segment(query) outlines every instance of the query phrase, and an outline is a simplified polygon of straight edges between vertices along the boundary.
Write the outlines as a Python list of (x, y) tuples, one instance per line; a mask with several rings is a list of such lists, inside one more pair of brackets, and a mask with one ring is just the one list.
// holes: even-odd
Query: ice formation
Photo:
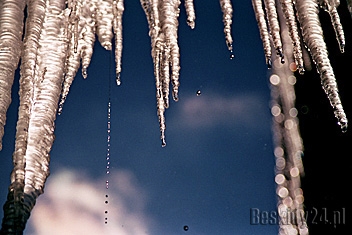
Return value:
[[(15, 72), (21, 58), (20, 71), (20, 99), (15, 146), (13, 157), (13, 168), (7, 201), (4, 206), (4, 218), (2, 222), (1, 234), (22, 234), (37, 197), (43, 192), (44, 185), (49, 173), (50, 152), (54, 138), (54, 123), (57, 113), (61, 113), (66, 98), (73, 80), (80, 66), (85, 79), (88, 75), (88, 69), (92, 54), (96, 34), (100, 43), (106, 49), (110, 51), (115, 44), (116, 84), (120, 84), (122, 45), (122, 17), (124, 9), (123, 0), (1, 0), (0, 6), (0, 140), (3, 135), (7, 109), (11, 101), (11, 89)], [(346, 42), (336, 9), (339, 5), (339, 0), (296, 0), (294, 5), (293, 0), (252, 0), (253, 6), (264, 48), (266, 62), (270, 68), (279, 55), (280, 63), (285, 63), (284, 55), (292, 57), (300, 73), (304, 73), (304, 67), (300, 42), (300, 32), (321, 77), (322, 86), (330, 101), (339, 124), (344, 132), (347, 127), (347, 119), (340, 100), (333, 71), (329, 61), (318, 16), (319, 7), (329, 12), (342, 53)], [(169, 89), (171, 83), (173, 100), (178, 101), (179, 75), (178, 21), (180, 0), (141, 0), (141, 5), (145, 12), (149, 27), (149, 34), (151, 41), (151, 53), (154, 64), (154, 73), (156, 84), (157, 114), (159, 118), (162, 146), (166, 146), (165, 137), (165, 121), (164, 112), (169, 106)], [(292, 90), (285, 80), (288, 75), (277, 75), (283, 80), (273, 85), (274, 98), (273, 112), (275, 133), (279, 133), (274, 140), (278, 146), (275, 153), (278, 162), (287, 153), (286, 160), (294, 162), (294, 167), (289, 170), (291, 182), (296, 188), (283, 187), (282, 174), (279, 169), (277, 174), (278, 194), (283, 205), (291, 205), (292, 193), (299, 196), (299, 174), (304, 171), (297, 155), (302, 151), (293, 105)], [(230, 0), (219, 0), (223, 16), (225, 38), (228, 49), (232, 52), (231, 26), (232, 22), (232, 6)], [(283, 20), (278, 18), (278, 10), (281, 6), (284, 14), (293, 48), (291, 53), (284, 52), (280, 29)], [(193, 0), (184, 0), (187, 17), (187, 24), (194, 29), (196, 17)], [(281, 113), (285, 113), (285, 119), (280, 121)], [(276, 55), (271, 55), (272, 47), (276, 51)], [(282, 70), (274, 65), (274, 71)], [(352, 4), (347, 0), (350, 10)], [(301, 27), (300, 31), (297, 25), (297, 20)], [(288, 149), (281, 149), (281, 144)]]

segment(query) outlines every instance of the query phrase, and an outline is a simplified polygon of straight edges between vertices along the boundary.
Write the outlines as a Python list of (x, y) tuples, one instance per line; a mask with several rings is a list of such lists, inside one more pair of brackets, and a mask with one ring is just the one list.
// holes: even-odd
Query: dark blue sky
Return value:
[[(55, 134), (56, 138), (51, 154), (51, 174), (48, 179), (44, 194), (40, 196), (28, 224), (25, 234), (42, 234), (40, 228), (45, 222), (38, 222), (50, 212), (57, 224), (46, 225), (50, 231), (64, 226), (59, 218), (59, 210), (55, 213), (53, 208), (61, 208), (56, 203), (64, 202), (69, 197), (78, 204), (97, 194), (97, 200), (88, 201), (91, 207), (96, 207), (98, 211), (93, 216), (106, 231), (112, 228), (126, 229), (126, 234), (138, 234), (127, 229), (134, 226), (129, 220), (144, 221), (141, 226), (145, 234), (159, 235), (164, 234), (277, 234), (277, 225), (250, 225), (250, 208), (270, 211), (276, 211), (276, 202), (274, 178), (274, 161), (271, 132), (270, 93), (264, 56), (254, 15), (250, 1), (233, 1), (234, 12), (232, 33), (236, 58), (230, 61), (230, 53), (227, 49), (223, 31), (222, 14), (219, 1), (195, 1), (196, 26), (193, 31), (186, 25), (185, 6), (181, 5), (179, 32), (179, 42), (181, 58), (179, 101), (170, 103), (170, 107), (166, 112), (166, 148), (161, 147), (158, 119), (156, 112), (155, 84), (147, 22), (139, 0), (125, 1), (123, 24), (122, 86), (116, 87), (114, 80), (114, 58), (96, 42), (94, 53), (88, 72), (88, 77), (85, 81), (79, 72), (72, 85), (61, 116), (57, 117)], [(4, 139), (3, 149), (0, 153), (1, 172), (0, 203), (5, 202), (10, 173), (12, 168), (11, 157), (13, 151), (18, 99), (17, 95), (18, 81), (16, 81), (13, 93), (13, 102), (9, 110)], [(107, 126), (107, 110), (109, 79), (111, 83), (111, 174), (106, 176)], [(63, 184), (73, 178), (75, 184), (87, 186), (92, 192), (81, 190), (77, 185), (67, 194), (61, 190), (72, 187)], [(71, 227), (83, 225), (83, 216), (75, 217), (66, 226)], [(132, 216), (123, 223), (116, 216), (125, 213)], [(104, 224), (105, 210), (109, 210), (108, 225)], [(109, 205), (104, 204), (104, 194), (109, 194)], [(109, 191), (105, 189), (105, 179), (110, 181)], [(128, 194), (123, 194), (125, 188), (131, 189)], [(123, 205), (123, 210), (118, 206), (120, 201)], [(184, 224), (190, 228), (184, 232)], [(201, 96), (196, 95), (197, 90), (201, 91)], [(68, 208), (67, 214), (74, 215)], [(55, 186), (60, 182), (64, 185)]]

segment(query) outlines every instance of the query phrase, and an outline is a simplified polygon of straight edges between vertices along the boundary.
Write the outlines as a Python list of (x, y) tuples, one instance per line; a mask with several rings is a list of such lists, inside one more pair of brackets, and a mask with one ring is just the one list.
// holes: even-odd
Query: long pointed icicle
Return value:
[(266, 63), (269, 69), (272, 65), (271, 56), (271, 47), (269, 35), (266, 22), (265, 15), (262, 4), (262, 0), (252, 0), (252, 3), (255, 15), (258, 25), (260, 35), (261, 39), (262, 39), (264, 52), (266, 60)]
[(282, 9), (286, 20), (287, 26), (292, 43), (293, 47), (293, 53), (294, 59), (298, 69), (299, 73), (302, 74), (304, 73), (304, 67), (302, 51), (301, 44), (296, 21), (294, 9), (293, 5), (292, 0), (280, 0)]
[(322, 85), (324, 90), (327, 95), (336, 117), (341, 128), (342, 132), (346, 132), (348, 123), (338, 92), (337, 84), (333, 70), (331, 66), (325, 42), (323, 36), (323, 32), (320, 23), (318, 14), (319, 10), (318, 5), (316, 0), (296, 0), (296, 7), (297, 11), (298, 19), (300, 23), (302, 30), (303, 39), (310, 51), (310, 53), (320, 75)]
[(280, 33), (280, 28), (278, 20), (278, 16), (276, 10), (275, 0), (264, 0), (266, 12), (266, 14), (268, 21), (269, 31), (272, 37), (273, 44), (277, 54), (281, 57), (281, 63), (284, 63), (284, 55), (282, 49), (282, 45)]
[(2, 148), (2, 140), (4, 133), (4, 126), (6, 122), (6, 113), (9, 106), (11, 102), (11, 88), (13, 84), (14, 76), (15, 71), (18, 65), (21, 52), (22, 42), (22, 35), (25, 1), (13, 0), (2, 0), (0, 3), (0, 69), (1, 67), (0, 76), (0, 151)]
[(113, 4), (113, 13), (114, 17), (113, 22), (113, 28), (115, 36), (115, 53), (116, 73), (116, 81), (117, 85), (121, 84), (120, 76), (121, 70), (121, 66), (122, 46), (123, 48), (122, 39), (122, 18), (124, 9), (124, 5), (123, 0), (115, 0)]
[(16, 136), (15, 149), (12, 157), (14, 167), (11, 174), (11, 183), (8, 194), (7, 200), (4, 206), (4, 215), (1, 232), (15, 233), (24, 229), (26, 219), (22, 217), (27, 214), (23, 212), (23, 196), (25, 173), (25, 166), (26, 164), (25, 153), (27, 149), (28, 134), (29, 120), (31, 111), (33, 96), (33, 85), (35, 69), (37, 61), (37, 56), (39, 45), (39, 40), (45, 13), (46, 5), (46, 0), (37, 1), (33, 0), (27, 3), (27, 16), (23, 46), (23, 51), (21, 57), (19, 89), (19, 97), (18, 119), (16, 129)]
[(233, 41), (231, 33), (232, 17), (233, 10), (231, 2), (231, 0), (220, 0), (221, 9), (223, 13), (224, 32), (226, 41), (226, 44), (228, 48), (228, 50), (232, 52), (233, 50)]
[(336, 36), (340, 49), (340, 50), (343, 54), (344, 51), (345, 45), (345, 38), (342, 25), (341, 24), (339, 15), (337, 11), (337, 7), (339, 6), (340, 2), (339, 0), (320, 0), (320, 2), (319, 3), (322, 8), (329, 13), (331, 20)]

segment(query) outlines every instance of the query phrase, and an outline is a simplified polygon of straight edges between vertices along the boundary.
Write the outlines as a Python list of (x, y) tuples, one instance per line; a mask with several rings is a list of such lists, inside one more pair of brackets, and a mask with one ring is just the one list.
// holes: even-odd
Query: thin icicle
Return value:
[(262, 40), (263, 44), (264, 53), (266, 58), (266, 63), (269, 69), (272, 65), (271, 58), (271, 47), (269, 35), (266, 22), (265, 15), (262, 4), (262, 0), (252, 0), (252, 3), (255, 15), (258, 25), (260, 36)]
[(302, 74), (304, 73), (304, 65), (302, 51), (300, 39), (297, 25), (294, 10), (293, 4), (292, 0), (280, 0), (282, 9), (286, 20), (287, 26), (289, 33), (293, 46), (293, 53), (294, 59), (298, 69), (299, 73)]
[(323, 88), (329, 99), (331, 105), (334, 111), (335, 117), (336, 117), (341, 128), (342, 132), (346, 132), (348, 123), (338, 92), (337, 84), (333, 70), (331, 66), (325, 42), (323, 36), (323, 32), (320, 23), (318, 14), (319, 12), (317, 1), (313, 0), (296, 0), (296, 6), (298, 17), (302, 30), (303, 39), (310, 51), (310, 53), (320, 75), (321, 81)]
[(196, 16), (195, 15), (194, 4), (193, 0), (185, 0), (185, 3), (184, 3), (186, 11), (187, 17), (187, 23), (190, 28), (191, 26), (191, 29), (194, 29), (195, 27), (195, 20)]
[(16, 0), (2, 0), (0, 3), (0, 69), (1, 67), (0, 76), (0, 145), (0, 151), (2, 148), (2, 140), (4, 133), (4, 126), (6, 122), (6, 113), (9, 106), (11, 102), (11, 89), (13, 84), (14, 76), (15, 71), (18, 66), (19, 60), (21, 54), (22, 40), (22, 35), (24, 12), (25, 2)]
[(117, 85), (121, 84), (120, 76), (121, 70), (121, 66), (122, 46), (123, 48), (122, 41), (122, 18), (124, 9), (124, 5), (123, 0), (115, 0), (113, 4), (113, 13), (114, 17), (113, 22), (113, 26), (115, 37), (115, 53), (116, 73), (116, 81)]
[(178, 21), (180, 0), (173, 0), (169, 1), (159, 1), (160, 11), (160, 21), (161, 29), (165, 36), (166, 47), (170, 47), (170, 57), (171, 69), (172, 73), (171, 76), (171, 80), (173, 87), (172, 93), (174, 101), (178, 100), (179, 74), (180, 67), (179, 62), (180, 57), (178, 43), (178, 37), (177, 33), (178, 29)]
[(339, 15), (337, 11), (337, 7), (339, 6), (340, 2), (339, 0), (320, 0), (319, 3), (322, 8), (329, 13), (331, 20), (335, 33), (339, 46), (340, 50), (343, 54), (344, 51), (345, 45), (345, 38), (343, 28), (341, 24)]
[(269, 31), (272, 37), (273, 43), (275, 49), (277, 54), (281, 57), (281, 63), (284, 63), (284, 55), (282, 49), (282, 45), (280, 33), (280, 28), (278, 20), (278, 16), (276, 10), (275, 0), (264, 0), (266, 12), (266, 14), (268, 21)]
[(96, 5), (95, 0), (91, 0), (82, 5), (81, 20), (85, 22), (84, 27), (82, 30), (82, 40), (80, 41), (81, 47), (81, 54), (82, 74), (83, 78), (87, 78), (88, 74), (87, 73), (87, 69), (89, 66), (93, 52), (93, 48), (95, 41), (95, 36), (96, 28), (95, 26), (96, 22), (94, 16), (96, 13)]
[(232, 52), (233, 50), (233, 41), (231, 33), (232, 17), (233, 10), (231, 2), (231, 0), (220, 0), (221, 9), (223, 13), (224, 32), (226, 41), (226, 44), (228, 48), (228, 50)]

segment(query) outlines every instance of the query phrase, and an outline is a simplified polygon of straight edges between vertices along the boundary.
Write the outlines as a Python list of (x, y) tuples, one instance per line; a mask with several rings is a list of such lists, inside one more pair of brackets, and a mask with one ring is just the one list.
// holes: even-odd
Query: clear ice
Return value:
[[(18, 118), (16, 132), (15, 149), (13, 155), (13, 168), (7, 201), (4, 206), (4, 217), (2, 223), (1, 234), (22, 234), (29, 216), (38, 196), (43, 193), (45, 182), (49, 174), (50, 153), (54, 139), (54, 123), (57, 114), (61, 113), (71, 85), (80, 66), (84, 78), (88, 77), (88, 68), (90, 63), (96, 35), (100, 44), (107, 50), (113, 50), (113, 38), (115, 47), (116, 79), (117, 85), (121, 84), (121, 60), (123, 44), (122, 23), (124, 4), (123, 0), (0, 0), (0, 141), (3, 137), (7, 110), (11, 102), (11, 90), (14, 79), (14, 73), (20, 61), (20, 78)], [(338, 92), (335, 76), (329, 61), (318, 14), (320, 7), (330, 14), (341, 52), (344, 52), (345, 40), (343, 31), (336, 8), (340, 5), (338, 0), (296, 0), (294, 5), (292, 0), (251, 0), (263, 45), (266, 62), (270, 69), (279, 56), (281, 63), (285, 63), (284, 56), (292, 57), (300, 73), (305, 72), (300, 41), (302, 39), (307, 47), (320, 74), (322, 86), (334, 110), (335, 115), (342, 130), (347, 131), (347, 119)], [(162, 146), (166, 146), (165, 135), (166, 128), (164, 112), (169, 107), (170, 86), (173, 99), (178, 100), (180, 60), (178, 41), (178, 23), (181, 0), (140, 0), (148, 22), (156, 88), (157, 114), (159, 120)], [(225, 39), (229, 52), (233, 52), (233, 41), (231, 33), (232, 15), (233, 11), (231, 0), (219, 0), (223, 18)], [(283, 50), (280, 28), (283, 21), (287, 24), (293, 51), (292, 55), (287, 55)], [(187, 17), (187, 24), (193, 29), (195, 25), (195, 8), (193, 0), (184, 0)], [(290, 170), (294, 179), (301, 170), (297, 154), (290, 160), (295, 161), (296, 167)], [(288, 113), (285, 101), (280, 101), (273, 111), (280, 116), (278, 110)], [(285, 128), (291, 130), (295, 123), (294, 119), (284, 121), (284, 127), (279, 125), (279, 129)], [(279, 196), (285, 197), (285, 188), (279, 188)], [(281, 6), (284, 17), (278, 19), (278, 10)], [(352, 2), (347, 0), (348, 8), (352, 13)], [(296, 20), (300, 23), (301, 29), (297, 28)], [(296, 148), (295, 152), (300, 152), (300, 145)], [(283, 178), (278, 174), (278, 183)], [(272, 57), (272, 46), (276, 53)], [(25, 18), (24, 9), (28, 12)]]

